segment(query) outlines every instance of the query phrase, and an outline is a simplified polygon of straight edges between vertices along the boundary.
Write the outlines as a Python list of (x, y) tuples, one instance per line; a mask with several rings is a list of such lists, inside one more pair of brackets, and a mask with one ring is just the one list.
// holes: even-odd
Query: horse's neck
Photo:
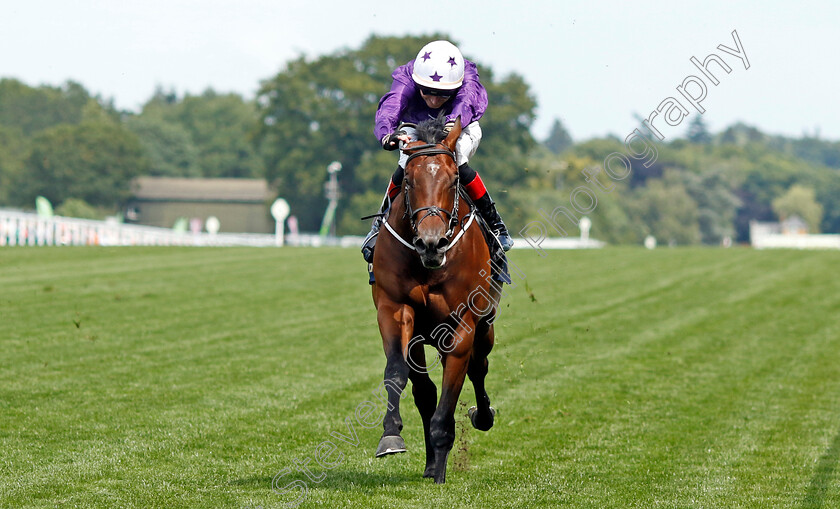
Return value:
[(405, 191), (401, 191), (393, 200), (389, 211), (387, 219), (396, 232), (400, 233), (405, 239), (411, 232), (411, 228), (409, 222), (405, 216), (405, 199), (403, 193)]

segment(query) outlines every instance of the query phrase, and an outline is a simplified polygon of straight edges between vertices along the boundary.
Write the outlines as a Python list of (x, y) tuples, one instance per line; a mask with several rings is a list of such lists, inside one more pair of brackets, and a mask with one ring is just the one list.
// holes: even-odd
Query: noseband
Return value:
[[(448, 239), (451, 237), (458, 222), (459, 188), (459, 177), (456, 171), (454, 190), (454, 200), (453, 209), (449, 211), (436, 206), (421, 207), (417, 209), (412, 209), (408, 192), (411, 188), (406, 178), (405, 183), (404, 197), (405, 203), (405, 211), (404, 218), (408, 219), (413, 232), (416, 236), (418, 227), (423, 221), (429, 217), (436, 216), (448, 222), (448, 229), (444, 235)], [(451, 157), (453, 161), (457, 161), (454, 153), (440, 145), (432, 144), (428, 144), (408, 148), (405, 152), (412, 151), (405, 164), (406, 168), (411, 160), (421, 156), (444, 155)], [(415, 216), (423, 211), (427, 211), (425, 215), (415, 222)], [(444, 218), (444, 214), (448, 216), (448, 221)]]

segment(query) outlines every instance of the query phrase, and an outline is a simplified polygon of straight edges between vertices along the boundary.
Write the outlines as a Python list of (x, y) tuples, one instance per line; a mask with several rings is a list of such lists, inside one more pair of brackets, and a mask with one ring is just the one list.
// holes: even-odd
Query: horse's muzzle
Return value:
[(417, 252), (420, 256), (421, 262), (424, 267), (428, 269), (438, 269), (443, 267), (446, 261), (446, 250), (450, 242), (448, 238), (444, 237), (429, 239), (424, 239), (418, 236), (414, 238), (413, 244)]

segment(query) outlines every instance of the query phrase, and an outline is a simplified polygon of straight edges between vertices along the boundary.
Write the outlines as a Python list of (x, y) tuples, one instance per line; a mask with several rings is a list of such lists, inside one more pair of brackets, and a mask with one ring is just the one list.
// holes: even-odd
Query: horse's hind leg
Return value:
[(429, 478), (435, 475), (435, 461), (434, 449), (430, 435), (430, 424), (437, 402), (437, 391), (434, 383), (429, 376), (425, 361), (425, 356), (422, 343), (417, 343), (411, 346), (409, 378), (412, 383), (412, 393), (423, 423), (426, 452), (426, 463), (423, 477)]
[(484, 431), (490, 430), (494, 423), (495, 410), (490, 405), (490, 400), (485, 388), (485, 380), (488, 370), (488, 361), (487, 357), (494, 344), (494, 330), (491, 324), (486, 333), (476, 337), (474, 345), (474, 351), (469, 364), (468, 375), (473, 384), (476, 396), (477, 406), (469, 409), (469, 417), (474, 428)]

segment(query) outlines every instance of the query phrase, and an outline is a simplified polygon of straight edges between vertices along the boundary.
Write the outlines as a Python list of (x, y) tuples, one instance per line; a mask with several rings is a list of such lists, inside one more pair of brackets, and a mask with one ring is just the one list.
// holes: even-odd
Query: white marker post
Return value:
[(337, 174), (342, 170), (342, 165), (339, 161), (334, 161), (328, 165), (327, 169), (329, 176), (329, 180), (324, 184), (326, 197), (329, 201), (328, 206), (323, 219), (319, 234), (322, 240), (329, 235), (335, 236), (335, 213), (337, 209), (338, 200), (340, 195), (337, 179)]
[(582, 246), (587, 246), (589, 239), (589, 234), (592, 224), (591, 220), (585, 216), (580, 219), (579, 223), (580, 233), (580, 238)]
[(276, 222), (275, 234), (276, 236), (276, 246), (281, 247), (284, 243), (284, 221), (289, 215), (290, 211), (290, 207), (287, 201), (279, 197), (271, 206), (270, 211)]
[(220, 221), (216, 216), (211, 216), (206, 219), (205, 224), (205, 230), (211, 235), (215, 235), (219, 232), (220, 228)]

